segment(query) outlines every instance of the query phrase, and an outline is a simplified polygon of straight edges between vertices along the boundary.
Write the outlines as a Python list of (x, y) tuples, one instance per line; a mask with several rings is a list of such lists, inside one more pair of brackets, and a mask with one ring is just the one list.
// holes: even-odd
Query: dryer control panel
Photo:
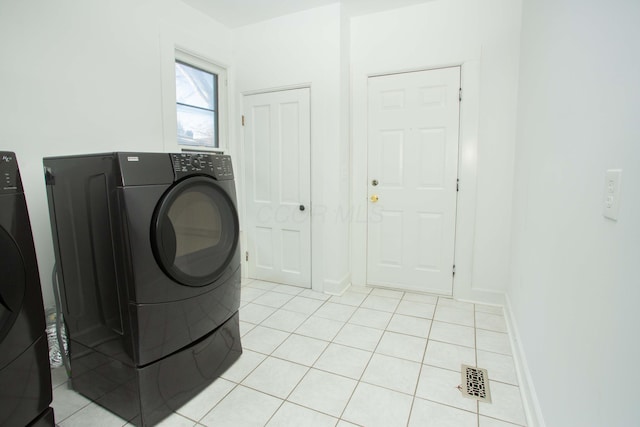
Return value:
[(22, 187), (15, 153), (2, 151), (0, 154), (0, 194), (12, 194), (22, 192)]
[(230, 156), (219, 154), (197, 153), (180, 153), (178, 154), (171, 154), (171, 157), (176, 179), (179, 179), (187, 175), (200, 174), (210, 175), (219, 180), (228, 180), (234, 178), (231, 160)]

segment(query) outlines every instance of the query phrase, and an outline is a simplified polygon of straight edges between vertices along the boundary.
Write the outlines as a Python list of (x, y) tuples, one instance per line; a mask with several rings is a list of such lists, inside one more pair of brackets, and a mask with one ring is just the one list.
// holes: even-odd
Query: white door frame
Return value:
[[(385, 75), (368, 79), (368, 120), (380, 120), (386, 124), (368, 122), (367, 148), (368, 152), (368, 180), (380, 178), (380, 187), (370, 187), (370, 193), (380, 194), (380, 203), (369, 203), (367, 278), (368, 285), (435, 293), (451, 297), (452, 293), (455, 240), (455, 226), (457, 199), (456, 182), (458, 175), (459, 125), (459, 104), (460, 66), (423, 71)], [(441, 161), (435, 166), (442, 167), (442, 181), (433, 181), (436, 177), (422, 175), (415, 158), (405, 156), (419, 156), (430, 139), (419, 131), (441, 126), (445, 131), (438, 134), (444, 143)], [(421, 222), (419, 218), (428, 212), (444, 214), (440, 222), (423, 223), (427, 228), (436, 227), (433, 231), (442, 235), (437, 244), (440, 253), (428, 257), (430, 268), (426, 268), (427, 259), (417, 255), (424, 249), (430, 251), (435, 248), (425, 241), (421, 243), (415, 237)], [(391, 116), (384, 112), (383, 99), (377, 99), (389, 90), (398, 90), (406, 90), (405, 104), (401, 102), (396, 105), (404, 111), (401, 117), (390, 111)], [(440, 105), (420, 105), (419, 94), (410, 91), (436, 84), (445, 85), (446, 89), (438, 93)], [(390, 164), (401, 163), (390, 169), (401, 175), (385, 176), (387, 160), (380, 158), (385, 147), (397, 155)], [(393, 144), (383, 136), (389, 129), (402, 129), (402, 137), (398, 140), (402, 148), (394, 151)], [(393, 226), (394, 220), (390, 218), (386, 221), (375, 214), (378, 206), (393, 217), (402, 209), (400, 225)], [(387, 252), (382, 248), (399, 243), (397, 251)], [(393, 236), (389, 236), (389, 227), (393, 228)], [(427, 112), (433, 112), (433, 116), (423, 116)], [(392, 257), (401, 254), (398, 260)], [(386, 179), (394, 181), (391, 185)]]
[(238, 161), (234, 163), (236, 177), (241, 177), (236, 180), (241, 229), (240, 234), (242, 269), (242, 278), (248, 277), (248, 263), (245, 257), (245, 253), (248, 249), (248, 244), (246, 230), (243, 226), (246, 215), (246, 208), (245, 161), (245, 135), (244, 128), (241, 123), (241, 117), (244, 113), (246, 107), (244, 103), (245, 96), (299, 89), (309, 89), (310, 127), (310, 199), (309, 207), (311, 216), (311, 229), (310, 233), (311, 245), (311, 289), (322, 292), (321, 282), (317, 276), (320, 271), (318, 267), (318, 257), (313, 255), (319, 253), (317, 245), (320, 239), (314, 239), (320, 226), (319, 219), (313, 213), (317, 182), (314, 175), (317, 168), (315, 162), (318, 156), (314, 154), (316, 149), (314, 141), (314, 101), (311, 83), (305, 83), (261, 89), (243, 91), (239, 93), (240, 117), (237, 118), (239, 124), (237, 157)]
[(366, 286), (367, 262), (367, 210), (368, 200), (367, 169), (368, 149), (367, 110), (368, 94), (367, 83), (369, 78), (382, 75), (421, 71), (456, 66), (461, 66), (462, 100), (460, 104), (460, 114), (458, 168), (458, 174), (460, 181), (456, 219), (455, 256), (456, 272), (453, 282), (453, 295), (455, 299), (481, 301), (488, 303), (503, 304), (504, 300), (502, 295), (473, 288), (472, 279), (477, 189), (477, 153), (479, 116), (480, 60), (471, 60), (463, 62), (439, 64), (420, 68), (389, 70), (352, 70), (352, 178), (352, 211), (351, 234), (352, 284), (358, 286)]

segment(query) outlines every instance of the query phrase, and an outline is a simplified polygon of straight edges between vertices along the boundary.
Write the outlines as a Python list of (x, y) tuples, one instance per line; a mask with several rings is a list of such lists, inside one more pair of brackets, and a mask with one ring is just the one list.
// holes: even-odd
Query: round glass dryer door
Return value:
[(206, 286), (220, 276), (233, 257), (238, 243), (239, 231), (237, 211), (231, 199), (211, 178), (199, 176), (186, 179), (171, 187), (163, 197), (155, 213), (152, 229), (152, 242), (155, 258), (166, 274), (179, 283), (190, 286)]

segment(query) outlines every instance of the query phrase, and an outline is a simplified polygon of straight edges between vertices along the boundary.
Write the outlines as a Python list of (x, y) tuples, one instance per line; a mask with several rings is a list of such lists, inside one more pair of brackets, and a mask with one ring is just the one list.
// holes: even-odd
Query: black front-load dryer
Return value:
[(53, 425), (53, 411), (49, 406), (52, 401), (52, 392), (47, 340), (39, 274), (28, 213), (15, 154), (11, 152), (0, 152), (0, 426)]
[(238, 320), (240, 297), (240, 263), (239, 228), (234, 178), (230, 156), (205, 153), (117, 153), (44, 158), (50, 215), (64, 311), (71, 348), (72, 385), (75, 389), (126, 419), (142, 425), (153, 424), (194, 396), (234, 362), (241, 353)]

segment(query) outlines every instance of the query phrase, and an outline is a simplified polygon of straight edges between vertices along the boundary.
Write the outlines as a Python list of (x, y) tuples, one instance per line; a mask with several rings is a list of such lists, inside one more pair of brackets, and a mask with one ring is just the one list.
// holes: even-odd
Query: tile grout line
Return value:
[[(233, 381), (229, 381), (234, 383), (234, 386), (214, 405), (198, 420), (195, 423), (200, 424), (202, 420), (203, 420), (222, 402), (235, 390), (240, 386), (240, 383), (237, 383)], [(262, 363), (258, 364), (254, 370), (258, 367)], [(175, 410), (173, 413), (177, 413)], [(207, 425), (203, 423), (202, 425)], [(249, 375), (248, 373), (247, 376)]]
[[(345, 405), (340, 414), (339, 420), (344, 420), (343, 417), (347, 408), (351, 402), (356, 390), (360, 384), (363, 376), (367, 369), (375, 352), (375, 350), (378, 346), (381, 339), (384, 334), (384, 330), (383, 332), (378, 340), (378, 342), (371, 353), (367, 362), (359, 377), (356, 381), (356, 384), (347, 400)], [(363, 302), (372, 294), (369, 292), (359, 305), (356, 307), (361, 308)], [(341, 329), (342, 330), (353, 316), (357, 310), (357, 308), (354, 312), (345, 323)], [(339, 335), (340, 331), (335, 336), (337, 337)], [(345, 420), (345, 421), (350, 422), (352, 421)]]
[[(278, 408), (270, 417), (264, 425), (268, 424), (275, 415), (283, 406), (285, 402), (289, 402), (293, 404), (297, 404), (288, 400), (291, 395), (300, 384), (310, 371), (312, 369), (313, 365), (307, 367), (306, 365), (300, 365), (306, 367), (307, 369), (305, 373), (287, 395), (284, 399), (270, 394), (260, 390), (256, 390), (252, 388), (245, 385), (244, 386), (252, 389), (258, 392), (264, 393), (272, 396), (282, 400), (282, 401)], [(302, 323), (291, 332), (289, 334), (270, 354), (266, 355), (267, 356), (258, 366), (262, 365), (266, 360), (270, 357), (276, 358), (280, 360), (284, 360), (290, 363), (296, 363), (291, 361), (279, 358), (277, 356), (273, 356), (273, 353), (285, 343), (302, 325)], [(307, 315), (305, 321), (309, 319), (315, 313), (328, 303), (331, 299), (331, 297), (323, 301), (321, 305), (317, 307), (314, 311)], [(340, 329), (336, 334), (336, 337), (344, 327), (355, 312), (355, 310), (344, 323)], [(328, 344), (325, 348), (315, 360), (314, 363), (323, 355), (329, 346)], [(310, 408), (300, 405), (298, 405), (316, 412), (324, 414), (323, 412)], [(276, 312), (282, 309), (282, 307), (276, 309)], [(271, 315), (264, 319), (263, 322), (267, 320)], [(247, 378), (251, 374), (248, 374), (243, 380)], [(333, 340), (328, 343), (330, 344), (333, 343)], [(252, 372), (256, 370), (257, 366), (252, 371)], [(338, 423), (340, 419), (338, 416)], [(268, 327), (267, 325), (262, 327)], [(332, 416), (328, 414), (324, 415)], [(279, 329), (271, 328), (277, 330)], [(274, 312), (272, 315), (276, 313)]]
[[(85, 399), (90, 401), (71, 413), (66, 417), (64, 419), (60, 420), (60, 422), (65, 421), (69, 419), (76, 414), (87, 407), (92, 403), (95, 403), (95, 401), (90, 399), (74, 390), (69, 382), (70, 378), (64, 383), (55, 388), (57, 388), (63, 385), (67, 385), (67, 390), (78, 394), (84, 398)], [(53, 398), (51, 404), (52, 405), (53, 403)], [(52, 392), (53, 394), (53, 389)], [(55, 412), (55, 407), (54, 410)]]
[[(259, 363), (234, 386), (230, 392), (207, 412), (201, 419), (202, 420), (222, 402), (232, 391), (241, 386), (273, 397), (282, 400), (282, 401), (278, 407), (267, 421), (267, 424), (271, 419), (281, 408), (286, 400), (261, 390), (258, 390), (241, 383), (246, 379), (271, 357), (276, 357), (271, 355), (287, 340), (293, 335), (294, 332), (284, 331), (266, 326), (262, 326), (262, 323), (269, 319), (274, 314), (281, 310), (283, 306), (275, 308), (275, 311), (268, 316), (255, 326), (260, 326), (282, 332), (288, 333), (287, 337), (283, 339), (281, 343), (279, 344), (268, 354), (253, 350), (252, 351), (267, 356)], [(270, 292), (274, 292), (292, 296), (283, 305), (287, 303), (298, 294), (294, 295), (278, 292), (272, 289), (264, 291), (266, 292), (261, 295), (262, 296)], [(273, 308), (275, 307), (265, 306), (268, 307)], [(291, 363), (295, 362), (287, 361)]]
[[(425, 351), (423, 355), (422, 361), (420, 363), (420, 374), (422, 370), (423, 365), (432, 366), (436, 368), (447, 370), (460, 373), (460, 371), (451, 370), (451, 369), (429, 364), (424, 362), (424, 358), (426, 354), (426, 349), (428, 345), (428, 341), (442, 342), (437, 340), (432, 340), (430, 337), (431, 328), (435, 319), (429, 319), (415, 316), (407, 316), (409, 317), (413, 317), (419, 319), (430, 320), (430, 328), (427, 337), (420, 337), (400, 332), (390, 331), (387, 328), (392, 319), (394, 315), (400, 314), (406, 316), (408, 315), (405, 315), (397, 312), (397, 307), (395, 311), (391, 313), (391, 317), (382, 331), (383, 333), (378, 341), (378, 343), (374, 349), (365, 369), (361, 375), (359, 379), (355, 380), (354, 378), (350, 377), (323, 369), (315, 367), (312, 365), (308, 366), (307, 372), (305, 374), (295, 387), (297, 387), (304, 377), (309, 373), (311, 369), (315, 369), (319, 371), (342, 377), (348, 379), (357, 381), (356, 388), (358, 383), (363, 383), (383, 388), (390, 391), (397, 392), (408, 395), (412, 395), (407, 393), (398, 391), (391, 388), (370, 383), (362, 380), (364, 373), (377, 349), (382, 338), (386, 332), (390, 332), (415, 338), (426, 338)], [(333, 304), (337, 304), (344, 305), (350, 307), (356, 307), (352, 315), (348, 317), (346, 321), (341, 321), (343, 324), (339, 331), (336, 333), (336, 337), (346, 324), (352, 319), (356, 312), (360, 308), (365, 308), (371, 310), (379, 311), (383, 313), (390, 313), (384, 311), (362, 307), (364, 300), (357, 306), (330, 301), (330, 297), (329, 299), (325, 300), (322, 305), (310, 314), (307, 315), (307, 319), (311, 316), (324, 305), (324, 303), (329, 302)], [(304, 405), (293, 402), (288, 399), (293, 391), (289, 394), (285, 400), (291, 403), (328, 416), (336, 418), (335, 416)], [(448, 404), (436, 401), (429, 399), (424, 399), (432, 402), (437, 404), (442, 405), (467, 412), (474, 413), (478, 416), (478, 408), (474, 411), (470, 411)], [(313, 339), (317, 339), (326, 343), (340, 345), (362, 351), (368, 351), (361, 348), (357, 347), (350, 346), (346, 344), (337, 343), (332, 340), (328, 341), (321, 339), (313, 337), (308, 337)], [(268, 357), (278, 358), (278, 359), (289, 362), (299, 364), (299, 363), (273, 355), (276, 350), (274, 349), (271, 354), (267, 354), (259, 352), (256, 353), (264, 354)], [(285, 340), (289, 338), (292, 335), (306, 336), (301, 334), (296, 334), (297, 329), (292, 332), (284, 331), (290, 334)], [(388, 356), (403, 360), (409, 361), (415, 363), (415, 361), (395, 356)], [(328, 347), (328, 344), (327, 346), (320, 355), (315, 359), (314, 363), (322, 356)], [(413, 396), (412, 407), (413, 409), (413, 403), (417, 397), (414, 392)], [(262, 326), (271, 329), (282, 331), (282, 330), (277, 329), (266, 326)], [(353, 394), (353, 392), (347, 403), (347, 407), (350, 401)], [(443, 342), (447, 344), (458, 345), (453, 343)], [(368, 327), (371, 329), (381, 330), (378, 328), (374, 328)], [(476, 346), (474, 346), (474, 351), (477, 351)], [(362, 326), (364, 325), (353, 324), (352, 325)], [(264, 391), (256, 390), (256, 391), (264, 393)], [(282, 399), (277, 396), (272, 396), (280, 399)], [(399, 299), (400, 302), (405, 299)], [(470, 348), (472, 347), (460, 346), (463, 347)], [(288, 311), (282, 308), (278, 308), (280, 309)], [(513, 384), (506, 383), (505, 384), (511, 385)], [(435, 309), (434, 311), (434, 318), (435, 316)], [(301, 365), (306, 367), (308, 365)], [(416, 384), (416, 391), (417, 389), (417, 382)], [(252, 388), (245, 385), (245, 387)], [(395, 297), (390, 299), (396, 299)], [(447, 321), (442, 323), (448, 323)], [(474, 337), (474, 343), (475, 341), (475, 335)], [(466, 326), (464, 325), (458, 325), (461, 326)], [(477, 355), (476, 360), (477, 362)], [(419, 374), (418, 379), (419, 381)]]
[[(306, 367), (307, 369), (295, 385), (283, 400), (276, 411), (274, 411), (270, 418), (269, 418), (265, 424), (266, 426), (284, 405), (287, 401), (288, 402), (295, 405), (296, 404), (288, 399), (291, 395), (304, 379), (308, 375), (311, 370), (313, 365), (309, 366), (301, 365)], [(285, 340), (273, 350), (271, 354), (267, 356), (266, 360), (270, 357), (277, 358), (283, 360), (273, 355), (277, 350), (279, 348), (292, 336), (295, 334), (295, 333), (302, 325), (307, 320), (322, 307), (325, 305), (330, 298), (325, 300), (314, 310), (310, 314), (305, 313), (307, 316), (304, 321), (293, 330)], [(314, 362), (324, 353), (324, 349), (323, 351), (314, 361)], [(319, 413), (323, 413), (311, 408), (307, 408)], [(290, 363), (296, 363), (292, 361), (288, 360), (286, 361)], [(281, 307), (280, 309), (287, 311)], [(328, 344), (325, 348), (325, 351), (328, 346)], [(290, 299), (287, 303), (291, 301)]]
[[(297, 404), (294, 402), (292, 402), (288, 400), (291, 395), (310, 371), (313, 367), (313, 365), (312, 365), (308, 367), (307, 366), (307, 371), (305, 373), (292, 389), (287, 396), (282, 402), (278, 408), (271, 416), (267, 422), (267, 424), (284, 404), (285, 402), (289, 402), (293, 404)], [(290, 332), (288, 337), (283, 340), (283, 342), (274, 349), (265, 359), (266, 360), (270, 357), (278, 358), (276, 357), (278, 356), (273, 356), (273, 354), (289, 337), (295, 333), (295, 331), (299, 329), (302, 324), (301, 324), (292, 332)], [(343, 322), (342, 321), (343, 324), (334, 337), (335, 340), (335, 338), (353, 316), (362, 303), (362, 302), (361, 302), (350, 316)], [(309, 314), (305, 320), (305, 321), (324, 306), (331, 301), (331, 297), (325, 300), (324, 300), (322, 304), (315, 310), (310, 314)], [(333, 338), (329, 343), (316, 359), (315, 359), (314, 363), (322, 357), (322, 356), (326, 351), (331, 343), (334, 343)], [(302, 405), (298, 405), (313, 411), (334, 417), (332, 415), (323, 413), (323, 412), (315, 410), (316, 409), (306, 407)], [(256, 391), (264, 393), (265, 392), (258, 390), (256, 390)], [(338, 418), (338, 422), (339, 422), (341, 418), (339, 416)], [(287, 362), (294, 363), (296, 362), (289, 361)], [(272, 396), (275, 397), (281, 399), (277, 396)], [(248, 375), (244, 377), (247, 379)], [(365, 297), (363, 300), (363, 301), (367, 298)], [(280, 308), (276, 310), (280, 310), (282, 308)], [(260, 364), (264, 363), (264, 361), (260, 363)], [(347, 304), (343, 304), (341, 305), (345, 305)], [(285, 359), (281, 359), (279, 360), (283, 360)], [(336, 304), (335, 301), (334, 304)], [(265, 321), (267, 320), (266, 318)], [(268, 326), (263, 326), (266, 327)], [(274, 329), (276, 328), (271, 328)], [(355, 387), (354, 390), (355, 392)]]
[(423, 368), (425, 364), (424, 363), (429, 342), (431, 331), (435, 320), (436, 312), (440, 298), (441, 297), (437, 297), (435, 306), (431, 321), (429, 325), (429, 330), (427, 334), (422, 361), (421, 361), (417, 379), (412, 398), (409, 414), (406, 425), (408, 427), (413, 413), (413, 409), (417, 398), (417, 391), (419, 384)]
[[(260, 291), (259, 295), (244, 305), (251, 304), (275, 310), (258, 323), (244, 322), (252, 327), (246, 333), (258, 326), (286, 333), (285, 338), (267, 354), (260, 351), (250, 350), (256, 354), (264, 355), (264, 359), (260, 362), (237, 382), (233, 381), (233, 387), (219, 399), (217, 403), (202, 416), (199, 421), (195, 421), (191, 418), (174, 411), (173, 413), (197, 424), (208, 415), (235, 390), (241, 386), (281, 400), (280, 404), (268, 419), (268, 424), (287, 402), (299, 407), (305, 408), (314, 412), (335, 418), (336, 416), (289, 400), (293, 392), (313, 369), (355, 381), (355, 386), (338, 418), (338, 423), (342, 420), (347, 408), (351, 404), (357, 387), (361, 384), (367, 384), (412, 397), (407, 420), (408, 426), (417, 397), (417, 391), (421, 374), (425, 366), (431, 366), (442, 369), (449, 369), (425, 363), (426, 352), (429, 346), (429, 341), (440, 342), (452, 345), (461, 345), (454, 343), (430, 339), (435, 321), (468, 328), (468, 324), (456, 323), (455, 320), (443, 322), (435, 319), (438, 307), (464, 311), (457, 307), (448, 305), (441, 305), (442, 297), (429, 295), (436, 298), (435, 305), (430, 302), (405, 300), (405, 298), (409, 292), (401, 292), (400, 297), (372, 294), (372, 291), (363, 293), (364, 297), (358, 305), (348, 304), (338, 301), (333, 301), (331, 297), (324, 299), (310, 297), (302, 294), (303, 290), (295, 294), (274, 289), (277, 285), (270, 289), (250, 286), (257, 283), (251, 281), (243, 286)], [(370, 366), (374, 355), (384, 353), (376, 353), (387, 332), (409, 337), (425, 339), (422, 358), (413, 394), (398, 391), (391, 388), (371, 383), (363, 380), (364, 375)], [(315, 363), (324, 355), (331, 344), (339, 345), (362, 351), (371, 351), (349, 345), (335, 342), (336, 337), (343, 331), (347, 324), (378, 330), (381, 334), (371, 352), (358, 380), (341, 374), (314, 367)], [(240, 384), (269, 358), (273, 358), (306, 367), (306, 369), (301, 377), (284, 399), (254, 388)], [(307, 321), (329, 303), (352, 307), (355, 309), (344, 321), (340, 320), (340, 327), (330, 340), (305, 335), (297, 332), (302, 326)], [(282, 345), (294, 335), (324, 342), (326, 346), (310, 364), (297, 362), (273, 355)], [(391, 322), (396, 314), (416, 319), (431, 321), (426, 337), (403, 332), (392, 331), (388, 329)], [(280, 311), (301, 314), (305, 316), (303, 322), (290, 331), (264, 325), (265, 321)], [(390, 314), (382, 329), (364, 324), (351, 323), (359, 309), (364, 309)], [(415, 315), (397, 312), (402, 301), (409, 301), (413, 303), (434, 306), (434, 311), (431, 319)], [(312, 311), (308, 312), (291, 310), (283, 307), (298, 297), (310, 300), (321, 301), (320, 305)], [(364, 307), (365, 302), (371, 296), (397, 301), (393, 311), (381, 310), (377, 307)], [(478, 351), (477, 342), (479, 329), (509, 336), (507, 332), (491, 329), (478, 328), (478, 308), (473, 304), (474, 349), (476, 365), (478, 367)], [(291, 297), (279, 307), (265, 305), (253, 302), (257, 299), (270, 293), (275, 293)], [(424, 399), (437, 404), (461, 410), (468, 411), (461, 408), (429, 399)], [(95, 401), (91, 401), (65, 418), (66, 421)], [(498, 352), (487, 350), (481, 351), (513, 358), (512, 354)], [(481, 311), (483, 316), (486, 314), (500, 319), (500, 314)], [(385, 355), (396, 359), (414, 362), (416, 361), (397, 356)], [(479, 402), (476, 406), (477, 423), (480, 423)], [(495, 381), (508, 385), (520, 387), (507, 382)], [(335, 320), (334, 318), (320, 317), (327, 320)], [(66, 383), (62, 383), (57, 388)]]

